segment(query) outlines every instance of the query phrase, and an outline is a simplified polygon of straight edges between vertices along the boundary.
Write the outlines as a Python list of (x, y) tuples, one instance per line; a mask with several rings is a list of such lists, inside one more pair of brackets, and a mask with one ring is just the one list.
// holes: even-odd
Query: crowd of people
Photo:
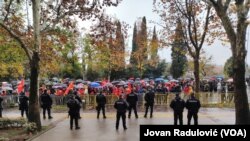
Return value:
[[(190, 125), (192, 117), (194, 120), (194, 124), (197, 125), (198, 123), (198, 112), (201, 105), (199, 100), (195, 98), (193, 91), (194, 82), (195, 81), (191, 80), (186, 81), (174, 81), (166, 83), (162, 81), (156, 82), (151, 81), (147, 82), (140, 81), (140, 83), (131, 83), (131, 81), (127, 83), (121, 83), (121, 82), (110, 84), (108, 82), (100, 83), (100, 86), (96, 87), (92, 87), (91, 85), (80, 87), (76, 87), (80, 84), (69, 82), (67, 87), (63, 88), (59, 87), (59, 88), (48, 87), (43, 84), (39, 90), (39, 102), (42, 109), (43, 119), (46, 119), (46, 111), (48, 119), (52, 119), (51, 109), (53, 104), (52, 95), (62, 95), (67, 97), (66, 102), (68, 109), (69, 109), (68, 114), (70, 118), (70, 129), (73, 129), (73, 122), (76, 129), (80, 129), (78, 124), (78, 120), (81, 119), (80, 112), (83, 103), (80, 96), (84, 94), (94, 95), (96, 103), (97, 119), (99, 119), (102, 110), (102, 116), (105, 120), (107, 118), (105, 108), (107, 102), (106, 95), (113, 94), (120, 98), (114, 103), (114, 107), (117, 111), (116, 118), (116, 124), (115, 126), (118, 131), (120, 118), (122, 118), (123, 127), (126, 131), (127, 128), (126, 123), (126, 114), (128, 110), (128, 118), (130, 119), (132, 115), (133, 110), (135, 118), (139, 118), (137, 111), (138, 101), (138, 95), (144, 93), (145, 107), (145, 111), (144, 118), (147, 118), (149, 112), (150, 118), (154, 118), (153, 117), (155, 94), (160, 92), (162, 93), (175, 92), (176, 96), (171, 102), (169, 106), (173, 109), (174, 117), (174, 124), (177, 125), (178, 119), (181, 126), (183, 123), (183, 111), (186, 106), (188, 113), (187, 117), (188, 119), (188, 125)], [(233, 90), (233, 86), (229, 83), (219, 80), (211, 80), (213, 81), (201, 82), (201, 86), (202, 90), (225, 92), (225, 86), (227, 86), (228, 91)], [(19, 109), (21, 111), (21, 115), (23, 118), (25, 114), (28, 119), (28, 109), (29, 96), (26, 95), (24, 90), (20, 92), (18, 97)], [(178, 95), (182, 92), (187, 95), (190, 95), (190, 97), (186, 102)], [(3, 99), (0, 95), (0, 117), (2, 117), (3, 105), (2, 107)]]
[[(123, 127), (125, 131), (127, 129), (126, 122), (126, 114), (128, 110), (128, 118), (130, 119), (132, 115), (133, 110), (135, 118), (139, 118), (137, 111), (138, 101), (138, 94), (136, 90), (136, 87), (132, 87), (132, 88), (129, 94), (122, 94), (118, 96), (120, 98), (114, 103), (114, 107), (117, 111), (116, 116), (116, 123), (115, 127), (118, 131), (120, 119), (122, 119)], [(194, 105), (194, 101), (198, 101), (192, 94), (190, 99), (186, 103), (180, 99), (179, 94), (176, 94), (176, 98), (171, 102), (170, 107), (172, 107), (174, 111), (174, 124), (177, 124), (177, 118), (180, 120), (180, 124), (182, 124), (182, 116), (183, 108), (187, 106), (188, 112), (188, 124), (190, 124), (190, 118), (194, 116), (195, 124), (198, 124), (197, 117), (198, 119), (197, 113), (201, 103)], [(80, 110), (82, 106), (82, 101), (76, 89), (70, 89), (67, 100), (68, 114), (70, 118), (70, 129), (72, 130), (74, 125), (76, 130), (80, 129), (78, 121), (81, 117), (80, 114)], [(42, 110), (43, 119), (46, 119), (46, 111), (48, 116), (48, 119), (52, 119), (51, 109), (53, 102), (51, 96), (50, 97), (51, 90), (44, 89), (40, 89), (41, 93), (39, 99)], [(153, 118), (154, 101), (155, 97), (155, 92), (154, 87), (148, 86), (144, 97), (145, 101), (145, 111), (144, 118), (147, 118), (148, 112), (151, 118)], [(101, 111), (104, 119), (107, 118), (105, 110), (106, 101), (106, 95), (103, 94), (103, 90), (99, 90), (95, 98), (97, 104), (96, 108), (97, 114), (97, 119), (99, 119)], [(24, 112), (28, 119), (28, 106), (29, 98), (22, 91), (19, 96), (19, 109), (21, 112), (21, 116), (24, 117)], [(0, 96), (0, 117), (2, 117), (2, 102), (3, 100)]]

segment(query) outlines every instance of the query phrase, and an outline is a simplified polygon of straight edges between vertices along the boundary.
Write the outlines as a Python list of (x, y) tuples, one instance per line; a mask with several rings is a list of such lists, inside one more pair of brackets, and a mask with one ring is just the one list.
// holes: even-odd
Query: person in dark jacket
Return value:
[(99, 119), (100, 111), (102, 110), (104, 120), (106, 118), (105, 111), (106, 98), (104, 94), (103, 94), (101, 90), (100, 92), (96, 97), (97, 108), (96, 106), (97, 114), (97, 119)]
[(3, 106), (2, 105), (3, 99), (0, 95), (0, 118), (2, 118), (2, 114)]
[(82, 100), (80, 96), (78, 95), (76, 90), (73, 92), (75, 96), (75, 98), (79, 103), (80, 105), (78, 111), (78, 118), (81, 119), (80, 112), (81, 107), (82, 103)]
[(176, 95), (175, 99), (172, 100), (170, 106), (174, 111), (174, 125), (177, 125), (177, 120), (179, 119), (180, 126), (181, 125), (183, 125), (183, 111), (185, 107), (185, 102), (184, 100), (180, 98), (179, 94), (176, 94)]
[(153, 112), (154, 102), (155, 94), (152, 88), (150, 86), (148, 89), (148, 92), (146, 93), (144, 98), (146, 102), (145, 105), (146, 108), (144, 117), (147, 118), (147, 115), (149, 107), (150, 107), (150, 118), (154, 117), (153, 116)]
[(72, 94), (70, 94), (69, 99), (67, 102), (67, 106), (69, 109), (68, 113), (70, 117), (70, 128), (72, 131), (73, 127), (73, 120), (75, 123), (75, 128), (76, 130), (81, 128), (79, 127), (78, 122), (79, 116), (79, 112), (80, 102), (79, 104), (78, 100), (76, 100), (74, 95)]
[(118, 130), (119, 126), (119, 122), (121, 117), (122, 117), (123, 127), (125, 131), (127, 129), (126, 122), (126, 111), (128, 107), (128, 106), (127, 102), (123, 99), (122, 95), (120, 95), (118, 100), (115, 102), (114, 107), (117, 111), (116, 118), (116, 130)]
[(28, 117), (28, 103), (29, 99), (26, 95), (25, 97), (25, 93), (23, 92), (21, 92), (19, 98), (19, 110), (21, 110), (21, 116), (23, 117), (24, 116), (24, 112), (25, 112), (27, 119)]
[(186, 102), (186, 107), (188, 110), (187, 118), (188, 120), (188, 125), (190, 125), (192, 117), (194, 118), (194, 125), (198, 125), (198, 113), (200, 106), (201, 108), (200, 102), (199, 100), (195, 98), (194, 93), (192, 93), (190, 99), (189, 98)]
[(43, 109), (43, 118), (46, 119), (46, 111), (47, 109), (48, 117), (50, 119), (54, 118), (51, 116), (51, 110), (53, 102), (51, 97), (50, 96), (47, 92), (47, 90), (44, 90), (43, 94), (40, 96), (41, 106)]
[(128, 117), (129, 119), (131, 116), (131, 112), (133, 108), (135, 115), (136, 119), (137, 117), (138, 119), (137, 108), (138, 96), (137, 95), (134, 91), (136, 90), (132, 90), (131, 92), (127, 97), (127, 99), (126, 99), (129, 105), (128, 110), (129, 110)]

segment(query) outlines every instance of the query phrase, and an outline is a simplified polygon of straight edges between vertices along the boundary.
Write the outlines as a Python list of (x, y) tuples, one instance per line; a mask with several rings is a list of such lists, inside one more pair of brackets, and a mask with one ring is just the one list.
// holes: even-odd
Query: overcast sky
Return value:
[[(154, 24), (150, 23), (149, 21), (153, 20), (154, 21), (159, 21), (159, 16), (155, 13), (152, 12), (153, 6), (153, 0), (123, 0), (121, 4), (117, 7), (113, 8), (114, 7), (110, 8), (107, 9), (107, 13), (113, 15), (122, 21), (124, 21), (130, 25), (131, 27), (128, 32), (130, 36), (128, 40), (128, 45), (131, 50), (132, 43), (131, 42), (133, 27), (135, 21), (140, 17), (146, 16), (148, 29), (149, 28), (153, 28)], [(213, 63), (219, 65), (224, 65), (225, 61), (231, 56), (230, 46), (229, 45), (225, 46), (223, 46), (218, 42), (217, 42), (210, 46), (205, 46), (204, 44), (204, 48), (207, 54), (213, 57)], [(171, 62), (171, 58), (170, 53), (171, 55), (171, 49), (167, 48), (160, 51), (158, 53), (161, 59), (166, 59), (167, 62)], [(250, 55), (248, 55), (246, 60), (249, 65), (250, 62)], [(250, 38), (249, 41), (248, 46), (248, 50), (250, 50)]]

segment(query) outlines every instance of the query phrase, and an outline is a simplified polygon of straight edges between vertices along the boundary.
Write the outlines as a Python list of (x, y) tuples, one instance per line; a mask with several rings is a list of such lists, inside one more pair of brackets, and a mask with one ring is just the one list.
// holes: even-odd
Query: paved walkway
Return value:
[[(133, 115), (131, 119), (127, 119), (127, 125), (128, 129), (125, 131), (123, 130), (121, 120), (120, 123), (120, 127), (118, 131), (115, 130), (115, 113), (107, 113), (107, 119), (99, 118), (101, 119), (96, 119), (96, 113), (94, 112), (82, 113), (82, 119), (79, 120), (79, 124), (81, 128), (80, 130), (69, 130), (69, 120), (66, 114), (53, 114), (55, 118), (50, 121), (52, 122), (61, 118), (66, 118), (60, 122), (53, 128), (45, 133), (33, 140), (36, 141), (57, 141), (55, 140), (62, 141), (84, 141), (82, 140), (91, 141), (139, 141), (139, 125), (145, 124), (156, 125), (156, 124), (171, 125), (173, 124), (173, 114), (171, 110), (164, 112), (155, 112), (153, 118), (143, 118), (143, 113), (139, 112), (139, 119), (135, 119)], [(199, 115), (199, 124), (205, 125), (220, 124), (224, 125), (225, 124), (234, 124), (235, 120), (235, 112), (233, 109), (221, 108), (201, 108)], [(186, 110), (184, 113), (184, 123), (187, 124), (186, 114), (187, 116)], [(42, 119), (43, 123), (48, 123), (48, 120), (43, 121)]]

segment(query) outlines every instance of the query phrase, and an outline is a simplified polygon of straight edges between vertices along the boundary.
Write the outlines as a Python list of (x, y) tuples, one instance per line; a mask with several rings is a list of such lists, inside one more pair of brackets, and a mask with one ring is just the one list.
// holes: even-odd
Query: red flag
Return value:
[(17, 90), (18, 95), (19, 94), (23, 91), (25, 82), (24, 83), (24, 79), (23, 78), (19, 84), (18, 83)]
[(113, 94), (117, 96), (118, 98), (119, 96), (119, 94), (118, 89), (119, 88), (115, 87), (113, 89)]
[(71, 89), (72, 90), (74, 87), (74, 82), (72, 81), (69, 85), (64, 94), (67, 95)]
[(132, 91), (132, 87), (130, 83), (128, 83), (128, 87), (127, 87), (125, 92), (127, 95), (131, 93)]

